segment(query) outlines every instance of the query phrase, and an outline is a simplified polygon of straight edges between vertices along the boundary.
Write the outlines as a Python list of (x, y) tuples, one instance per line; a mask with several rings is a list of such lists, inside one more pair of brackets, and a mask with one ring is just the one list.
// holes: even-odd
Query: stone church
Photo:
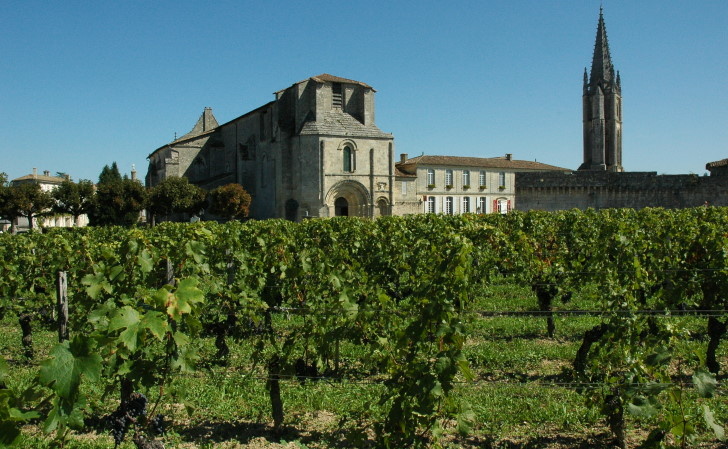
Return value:
[(420, 203), (415, 190), (395, 193), (395, 184), (412, 177), (395, 169), (393, 135), (379, 129), (375, 123), (375, 90), (365, 83), (325, 74), (303, 80), (275, 93), (275, 100), (219, 126), (210, 108), (206, 108), (196, 124), (189, 133), (157, 149), (149, 155), (149, 166), (146, 183), (150, 187), (171, 176), (185, 176), (193, 183), (209, 190), (228, 183), (239, 183), (252, 195), (250, 216), (257, 219), (284, 218), (296, 221), (306, 217), (354, 216), (371, 217), (394, 214), (399, 215), (418, 212)]

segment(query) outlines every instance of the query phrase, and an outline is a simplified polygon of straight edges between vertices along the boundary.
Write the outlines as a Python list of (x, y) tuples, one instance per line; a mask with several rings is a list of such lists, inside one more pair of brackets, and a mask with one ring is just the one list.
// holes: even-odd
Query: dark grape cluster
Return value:
[(146, 415), (146, 410), (147, 400), (146, 396), (140, 393), (131, 393), (129, 400), (126, 403), (126, 409), (129, 414), (132, 418), (137, 418)]
[(129, 422), (126, 412), (120, 408), (106, 417), (106, 422), (110, 433), (114, 440), (116, 447), (123, 441), (127, 431)]
[(136, 423), (138, 418), (146, 416), (146, 412), (147, 398), (143, 394), (135, 392), (131, 394), (128, 400), (121, 403), (117, 409), (105, 418), (108, 429), (114, 440), (117, 447), (124, 439), (130, 425)]
[(149, 421), (149, 428), (153, 435), (163, 435), (166, 429), (167, 423), (164, 418), (164, 415), (158, 413), (154, 418)]

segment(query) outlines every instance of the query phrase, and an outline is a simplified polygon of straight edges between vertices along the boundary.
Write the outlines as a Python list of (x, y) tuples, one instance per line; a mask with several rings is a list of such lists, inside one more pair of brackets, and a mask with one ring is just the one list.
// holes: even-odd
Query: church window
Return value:
[(479, 187), (482, 187), (480, 188), (486, 187), (486, 171), (482, 170), (479, 173)]
[(480, 214), (485, 214), (487, 205), (486, 201), (486, 197), (479, 197), (478, 200), (477, 208), (476, 212)]
[(435, 213), (436, 211), (436, 200), (434, 196), (430, 196), (427, 200), (426, 207), (426, 212), (429, 213)]
[(500, 172), (499, 175), (499, 187), (504, 188), (505, 188), (506, 184), (506, 173), (504, 172)]
[(471, 206), (470, 197), (466, 197), (463, 197), (462, 206), (462, 213), (467, 213), (471, 212), (470, 207)]
[(470, 171), (468, 170), (463, 170), (462, 175), (462, 179), (463, 187), (469, 186), (470, 184)]
[(435, 173), (434, 169), (427, 169), (427, 182), (428, 186), (435, 186)]
[(349, 145), (343, 147), (343, 172), (355, 172), (355, 153)]
[(342, 87), (341, 83), (332, 83), (332, 107), (335, 108), (341, 109), (343, 104), (343, 96)]
[(445, 185), (448, 189), (449, 188), (453, 186), (453, 171), (451, 170), (446, 170), (445, 177)]
[(445, 214), (449, 215), (453, 215), (453, 197), (446, 197), (445, 204)]

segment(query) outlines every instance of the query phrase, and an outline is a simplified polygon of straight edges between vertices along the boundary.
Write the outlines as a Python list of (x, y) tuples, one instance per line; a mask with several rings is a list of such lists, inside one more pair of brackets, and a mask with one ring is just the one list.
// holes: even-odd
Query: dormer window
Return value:
[(343, 101), (343, 91), (341, 83), (332, 83), (332, 108), (342, 109)]

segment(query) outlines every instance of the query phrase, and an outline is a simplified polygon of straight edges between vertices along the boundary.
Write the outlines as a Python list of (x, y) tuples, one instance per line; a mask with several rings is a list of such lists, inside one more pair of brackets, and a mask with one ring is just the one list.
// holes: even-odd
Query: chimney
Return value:
[(32, 171), (33, 177), (37, 177), (37, 168), (34, 167)]
[(131, 175), (131, 180), (136, 181), (137, 179), (137, 172), (135, 168), (135, 164), (132, 164)]
[(44, 176), (50, 176), (50, 171), (48, 170), (46, 170), (42, 173), (44, 173)]
[(512, 153), (506, 153), (506, 160), (511, 161), (512, 159)]
[(403, 153), (401, 154), (400, 155), (400, 163), (404, 163), (408, 158), (408, 154), (407, 153)]

